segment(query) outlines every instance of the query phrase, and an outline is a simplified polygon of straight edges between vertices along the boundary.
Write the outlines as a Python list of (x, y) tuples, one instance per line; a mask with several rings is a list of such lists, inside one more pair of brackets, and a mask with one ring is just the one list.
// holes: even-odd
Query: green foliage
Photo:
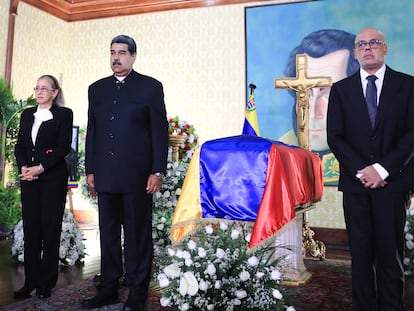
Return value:
[(0, 184), (0, 224), (8, 228), (13, 228), (20, 220), (22, 216), (21, 214), (20, 199), (20, 195), (19, 188), (18, 184), (8, 183), (5, 188), (4, 184)]
[(4, 173), (4, 167), (7, 160), (10, 164), (14, 162), (14, 146), (17, 139), (18, 127), (19, 124), (17, 116), (27, 107), (36, 104), (36, 101), (32, 96), (25, 100), (15, 100), (13, 96), (12, 89), (7, 86), (7, 80), (3, 78), (0, 78), (0, 132), (1, 136), (0, 147), (0, 179), (4, 182), (5, 178)]

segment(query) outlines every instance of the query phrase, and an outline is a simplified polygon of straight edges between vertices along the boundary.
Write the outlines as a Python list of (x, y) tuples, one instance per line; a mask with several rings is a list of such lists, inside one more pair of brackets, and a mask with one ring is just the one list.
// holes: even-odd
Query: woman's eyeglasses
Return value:
[(45, 87), (34, 87), (34, 89), (32, 89), (36, 92), (39, 92), (43, 93), (51, 91), (53, 91), (56, 89)]

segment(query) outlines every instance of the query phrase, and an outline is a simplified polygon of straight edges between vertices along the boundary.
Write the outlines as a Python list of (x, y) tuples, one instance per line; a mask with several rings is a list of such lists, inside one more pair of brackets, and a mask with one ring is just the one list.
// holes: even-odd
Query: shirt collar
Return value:
[[(384, 63), (381, 68), (373, 74), (380, 80), (383, 81), (385, 73), (386, 67)], [(364, 81), (365, 81), (367, 77), (371, 75), (372, 74), (370, 74), (364, 70), (365, 69), (360, 68), (360, 72), (361, 80)]]

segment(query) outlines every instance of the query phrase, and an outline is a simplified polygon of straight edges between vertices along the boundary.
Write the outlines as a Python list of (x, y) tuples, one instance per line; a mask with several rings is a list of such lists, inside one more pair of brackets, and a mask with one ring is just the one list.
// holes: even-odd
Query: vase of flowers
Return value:
[(282, 284), (283, 277), (280, 269), (286, 260), (282, 257), (275, 259), (274, 254), (276, 248), (272, 246), (264, 247), (251, 254), (246, 251), (251, 232), (251, 224), (221, 221), (217, 224), (204, 224), (194, 233), (188, 236), (177, 246), (169, 246), (160, 261), (155, 277), (158, 283), (162, 296), (160, 300), (161, 305), (165, 307), (172, 307), (182, 311), (191, 310), (224, 310), (228, 311), (245, 310), (296, 310), (291, 306), (287, 306), (284, 300), (285, 289)]
[(198, 135), (196, 130), (193, 125), (189, 124), (186, 120), (180, 120), (178, 116), (168, 118), (169, 124), (168, 130), (170, 135), (181, 135), (185, 138), (184, 142), (179, 150), (179, 161), (186, 163), (189, 163), (193, 154), (195, 150), (198, 145)]

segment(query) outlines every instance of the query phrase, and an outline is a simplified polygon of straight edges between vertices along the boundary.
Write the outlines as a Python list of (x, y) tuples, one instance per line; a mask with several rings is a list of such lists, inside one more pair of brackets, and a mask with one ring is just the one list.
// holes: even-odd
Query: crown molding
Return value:
[(67, 22), (83, 21), (87, 20), (111, 17), (131, 15), (154, 12), (190, 8), (205, 7), (234, 4), (247, 3), (252, 2), (252, 0), (20, 0), (39, 9)]

